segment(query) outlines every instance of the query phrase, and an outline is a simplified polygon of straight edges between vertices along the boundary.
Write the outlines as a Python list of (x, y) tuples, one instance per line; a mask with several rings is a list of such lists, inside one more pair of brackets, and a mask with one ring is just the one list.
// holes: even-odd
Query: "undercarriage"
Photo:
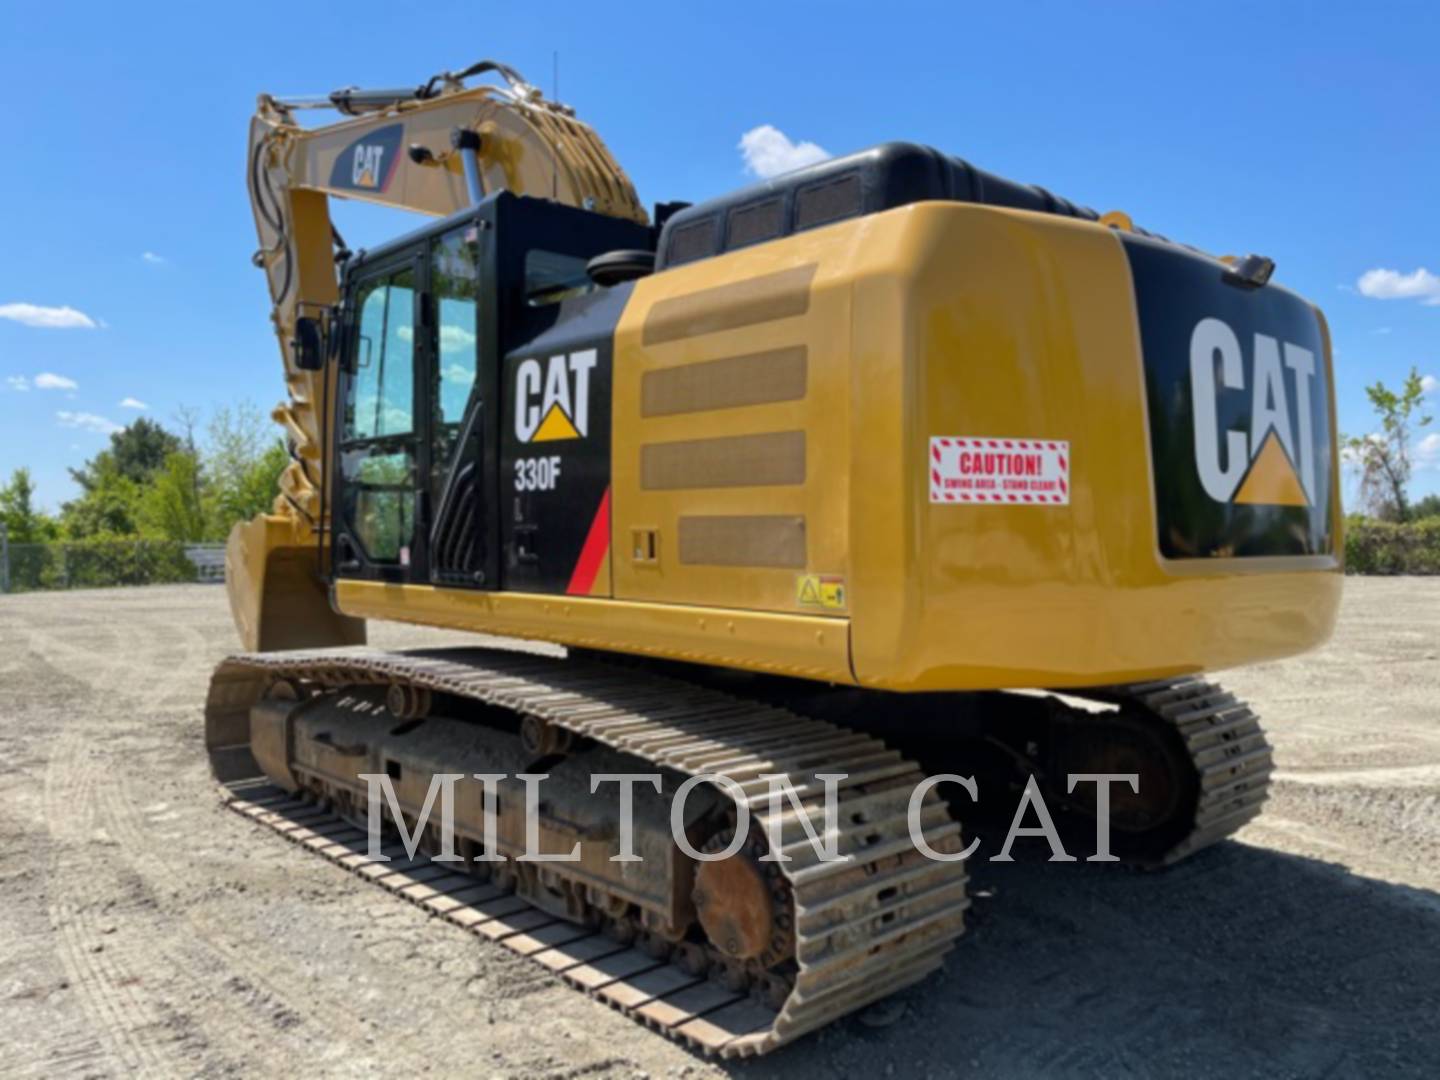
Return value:
[[(662, 1030), (726, 1057), (760, 1054), (918, 981), (939, 967), (964, 925), (966, 878), (960, 820), (983, 841), (1018, 823), (1016, 796), (1034, 779), (1068, 851), (1084, 857), (1096, 848), (1098, 784), (1069, 784), (1075, 774), (1134, 775), (1137, 786), (1109, 785), (1109, 847), (1122, 862), (1146, 866), (1170, 864), (1232, 833), (1259, 811), (1271, 768), (1270, 752), (1253, 712), (1210, 683), (1188, 678), (1095, 692), (1083, 703), (1027, 693), (898, 696), (647, 664), (603, 663), (582, 654), (563, 660), (489, 649), (396, 653), (340, 649), (232, 657), (214, 675), (207, 711), (207, 742), (216, 776), (230, 787), (233, 807), (450, 919), (533, 957), (573, 983)], [(367, 843), (373, 783), (394, 792), (384, 824), (390, 862), (372, 860)], [(977, 798), (957, 784), (916, 786), (940, 772), (973, 777)], [(444, 798), (452, 800), (453, 837), (439, 823)], [(413, 859), (396, 841), (402, 830), (420, 843)], [(623, 815), (619, 776), (636, 777)], [(433, 777), (458, 777), (448, 795)]]

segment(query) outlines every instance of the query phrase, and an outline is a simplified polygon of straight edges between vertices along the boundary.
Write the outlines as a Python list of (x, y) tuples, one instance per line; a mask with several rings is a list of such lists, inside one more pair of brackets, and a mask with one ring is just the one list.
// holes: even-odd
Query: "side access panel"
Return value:
[(850, 290), (847, 272), (857, 230), (854, 224), (812, 232), (663, 272), (638, 282), (616, 335), (614, 478), (615, 594), (618, 598), (783, 613), (844, 617), (847, 613), (850, 422)]

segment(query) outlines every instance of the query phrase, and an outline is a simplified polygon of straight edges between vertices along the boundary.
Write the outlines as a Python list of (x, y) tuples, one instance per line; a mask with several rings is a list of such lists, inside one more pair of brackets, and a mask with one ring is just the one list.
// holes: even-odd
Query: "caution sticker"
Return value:
[(796, 600), (800, 605), (832, 609), (844, 609), (846, 602), (844, 578), (839, 576), (811, 575), (803, 575), (797, 579)]
[(976, 504), (1052, 505), (1069, 503), (1069, 445), (1067, 441), (1003, 438), (931, 437), (928, 467), (931, 503)]

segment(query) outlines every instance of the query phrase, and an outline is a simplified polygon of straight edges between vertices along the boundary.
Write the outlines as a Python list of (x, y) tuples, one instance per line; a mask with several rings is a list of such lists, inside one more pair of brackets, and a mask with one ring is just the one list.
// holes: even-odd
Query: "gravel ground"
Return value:
[[(0, 1073), (19, 1076), (222, 1075), (712, 1076), (1198, 1076), (1437, 1075), (1440, 1071), (1440, 579), (1351, 580), (1335, 642), (1309, 657), (1229, 673), (1224, 682), (1253, 701), (1270, 726), (1281, 772), (1268, 811), (1239, 836), (1164, 874), (1087, 865), (973, 863), (974, 919), (943, 973), (901, 995), (898, 1021), (877, 1029), (850, 1019), (761, 1061), (723, 1067), (695, 1056), (565, 987), (524, 960), (434, 919), (221, 809), (204, 763), (199, 712), (211, 666), (234, 646), (222, 590), (204, 586), (0, 596)], [(372, 637), (381, 646), (432, 644), (455, 636), (381, 625)]]

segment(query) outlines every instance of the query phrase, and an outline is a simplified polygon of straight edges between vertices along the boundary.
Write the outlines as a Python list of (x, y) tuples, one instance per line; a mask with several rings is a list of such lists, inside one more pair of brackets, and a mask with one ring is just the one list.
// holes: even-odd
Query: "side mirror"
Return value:
[(312, 317), (302, 316), (296, 319), (295, 336), (292, 342), (295, 364), (298, 369), (306, 371), (319, 371), (323, 369), (325, 360), (324, 337), (319, 320)]

